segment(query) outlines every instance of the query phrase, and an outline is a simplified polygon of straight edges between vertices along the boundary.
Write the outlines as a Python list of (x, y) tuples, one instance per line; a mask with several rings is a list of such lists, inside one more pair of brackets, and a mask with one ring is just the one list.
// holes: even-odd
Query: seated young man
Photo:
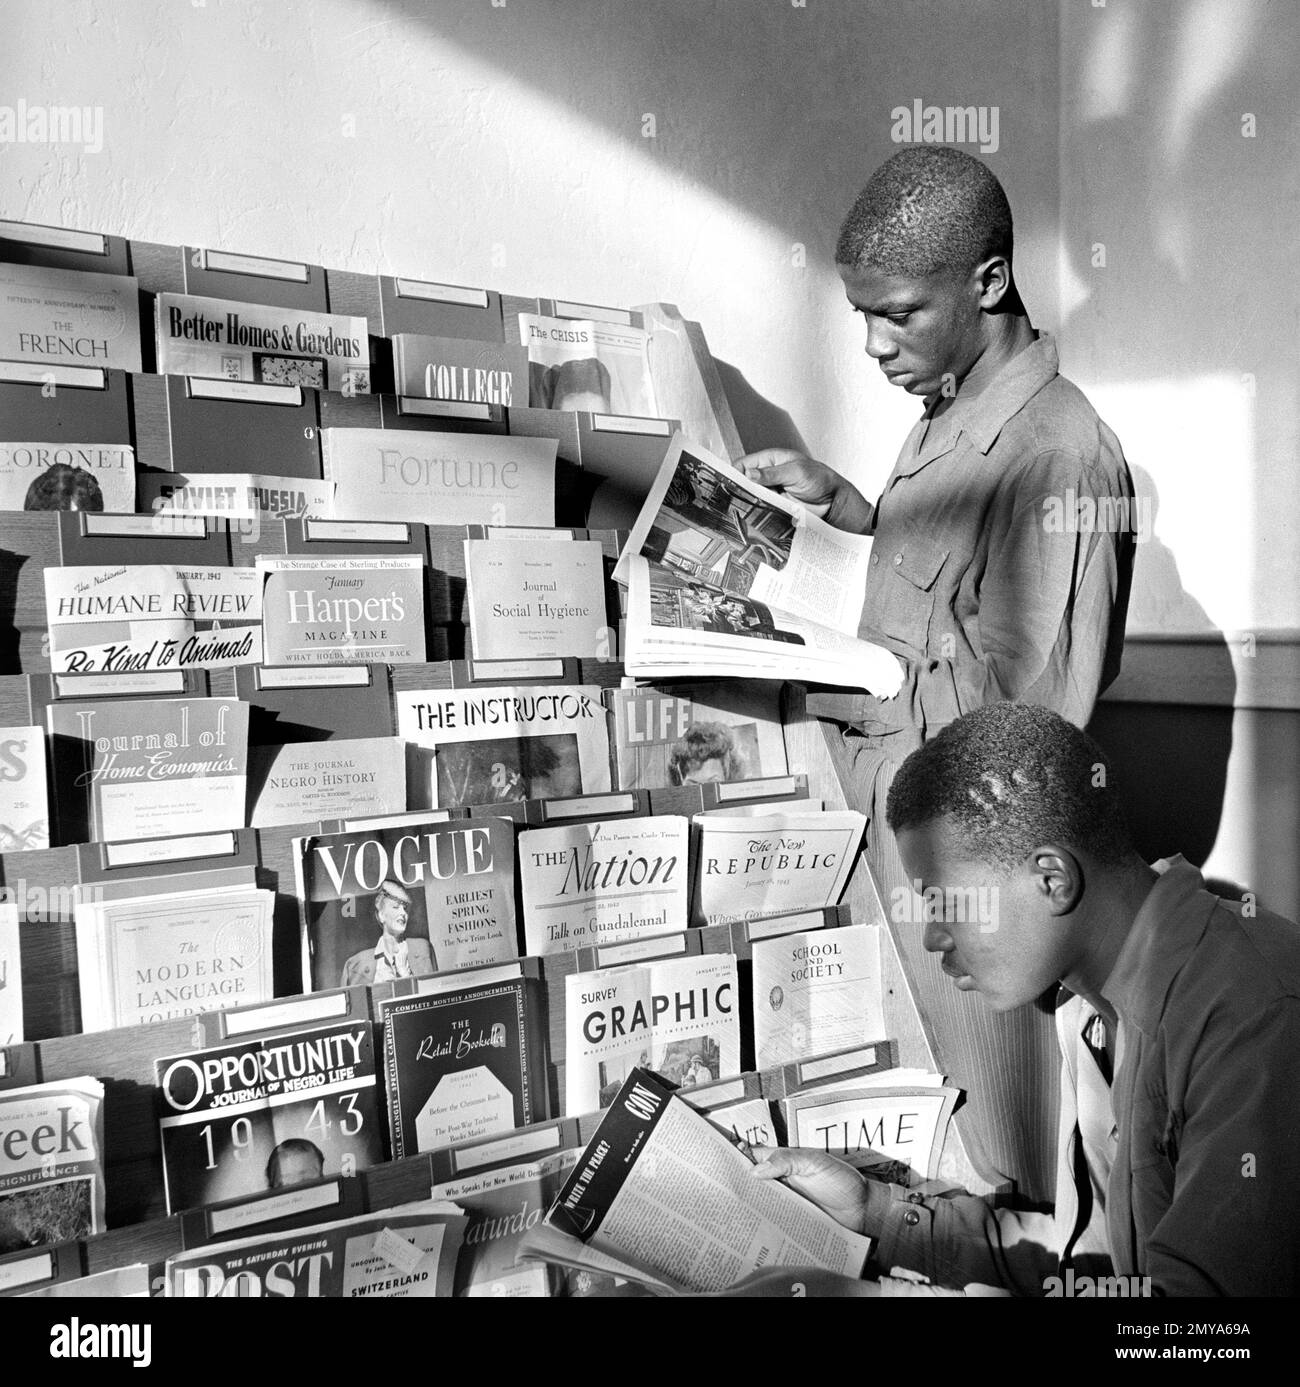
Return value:
[[(755, 1176), (785, 1179), (845, 1224), (876, 1239), (875, 1264), (920, 1272), (935, 1285), (960, 1289), (975, 1283), (1043, 1295), (1051, 1277), (1115, 1275), (1147, 1278), (1155, 1295), (1295, 1295), (1300, 1289), (1300, 1189), (1291, 1152), (1300, 1121), (1300, 928), (1283, 918), (1211, 895), (1196, 868), (1178, 856), (1148, 866), (1131, 847), (1106, 757), (1090, 738), (1052, 711), (1028, 704), (997, 703), (963, 715), (904, 761), (888, 795), (887, 819), (914, 887), (944, 909), (924, 925), (924, 942), (958, 990), (977, 993), (996, 1012), (1030, 1005), (1054, 980), (1061, 985), (1055, 1019), (1062, 1067), (1055, 1213), (1013, 1213), (969, 1195), (928, 1198), (866, 1179), (824, 1151), (756, 1150)], [(982, 897), (970, 890), (993, 892), (993, 920), (984, 924), (962, 905)]]

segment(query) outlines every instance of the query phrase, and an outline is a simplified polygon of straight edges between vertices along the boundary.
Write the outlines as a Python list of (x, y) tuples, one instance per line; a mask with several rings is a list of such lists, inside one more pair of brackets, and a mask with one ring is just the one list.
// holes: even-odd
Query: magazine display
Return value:
[(776, 1146), (784, 1144), (778, 1140), (770, 1103), (762, 1097), (737, 1097), (730, 1094), (736, 1083), (722, 1081), (716, 1084), (681, 1091), (682, 1099), (703, 1115), (716, 1127), (736, 1143), (743, 1146)]
[(565, 1113), (576, 1116), (608, 1107), (633, 1069), (649, 1067), (683, 1089), (740, 1073), (740, 1027), (736, 959), (732, 954), (707, 954), (570, 974), (565, 980)]
[(752, 943), (754, 1040), (757, 1068), (764, 1069), (805, 1058), (845, 1050), (886, 1034), (880, 967), (880, 937), (878, 925), (792, 933)]
[(168, 1213), (243, 1197), (327, 1176), (349, 1176), (376, 1164), (385, 1157), (370, 1022), (346, 1022), (234, 1041), (156, 1061), (164, 1181)]
[(0, 852), (8, 853), (47, 848), (50, 844), (50, 833), (45, 734), (39, 726), (0, 726)]
[(141, 473), (137, 482), (140, 510), (182, 516), (209, 516), (247, 522), (284, 519), (325, 518), (333, 515), (333, 487), (328, 481), (248, 473), (194, 473), (150, 471)]
[(0, 262), (0, 359), (93, 367), (140, 373), (142, 369), (138, 280), (134, 276), (74, 271)]
[(782, 1182), (753, 1178), (750, 1159), (731, 1140), (674, 1093), (671, 1084), (655, 1073), (637, 1067), (629, 1075), (538, 1232), (549, 1230), (560, 1238), (540, 1245), (562, 1253), (566, 1242), (577, 1253), (587, 1250), (623, 1261), (669, 1289), (690, 1292), (722, 1291), (757, 1270), (782, 1266), (815, 1267), (849, 1277), (860, 1276), (871, 1244), (867, 1237), (851, 1232)]
[(57, 1281), (39, 1289), (21, 1293), (22, 1298), (96, 1298), (100, 1299), (147, 1298), (152, 1294), (152, 1279), (150, 1266), (145, 1263), (134, 1263), (126, 1266), (114, 1268), (66, 1281)]
[(83, 1033), (139, 1025), (269, 1000), (273, 995), (271, 948), (274, 892), (252, 885), (251, 874), (248, 884), (183, 888), (201, 876), (142, 878), (130, 883), (133, 894), (103, 900), (106, 888), (96, 883), (74, 907)]
[(584, 411), (646, 417), (658, 415), (649, 359), (649, 333), (642, 329), (607, 322), (557, 318), (534, 314), (519, 314), (519, 331), (530, 362), (529, 404), (535, 408)]
[(297, 893), (303, 920), (304, 973), (313, 989), (376, 983), (514, 959), (518, 955), (514, 885), (514, 829), (507, 820), (491, 818), (403, 825), (328, 834), (296, 841)]
[(357, 818), (403, 812), (406, 808), (406, 765), (404, 744), (394, 736), (299, 743), (250, 749), (249, 783), (250, 823), (255, 829), (344, 817)]
[(826, 1150), (898, 1183), (908, 1184), (936, 1178), (948, 1123), (960, 1090), (949, 1087), (880, 1086), (874, 1085), (848, 1087), (834, 1085), (824, 1089), (810, 1089), (780, 1101), (790, 1145)]
[(61, 837), (67, 842), (108, 842), (244, 827), (249, 708), (238, 699), (202, 698), (158, 698), (55, 703), (47, 708)]
[(616, 789), (663, 788), (677, 785), (737, 781), (786, 775), (788, 767), (781, 713), (781, 685), (757, 680), (731, 680), (678, 685), (663, 689), (649, 687), (608, 690), (606, 697), (613, 716), (614, 781)]
[(341, 519), (386, 521), (398, 517), (419, 523), (443, 525), (477, 524), (501, 526), (553, 525), (555, 510), (555, 466), (558, 445), (556, 439), (392, 429), (328, 428), (321, 430), (324, 477), (334, 493), (330, 514)]
[(57, 484), (61, 477), (72, 486), (79, 510), (132, 513), (136, 508), (136, 480), (134, 448), (124, 444), (44, 442), (0, 442), (0, 511), (67, 509), (67, 498)]
[(696, 924), (731, 923), (837, 904), (851, 874), (866, 823), (865, 815), (853, 810), (830, 811), (796, 809), (752, 815), (704, 814), (695, 816), (699, 840), (697, 889), (694, 908)]
[(683, 816), (659, 815), (527, 829), (519, 834), (520, 881), (528, 955), (562, 954), (582, 948), (680, 931), (687, 928), (689, 878), (688, 865), (689, 825)]
[(889, 651), (857, 638), (872, 540), (835, 529), (798, 504), (748, 479), (742, 472), (675, 435), (614, 573), (628, 588), (626, 668), (629, 674), (666, 678), (710, 674), (797, 680), (862, 688), (881, 697), (892, 697), (901, 685), (903, 668)]
[(526, 1298), (547, 1297), (562, 1293), (562, 1281), (550, 1268), (534, 1263), (515, 1264), (523, 1237), (541, 1221), (579, 1158), (579, 1150), (564, 1150), (535, 1160), (433, 1184), (432, 1199), (454, 1202), (469, 1218), (456, 1273), (454, 1294), (459, 1297)]
[(395, 691), (398, 736), (433, 753), (425, 781), (411, 786), (412, 807), (448, 807), (490, 804), (602, 793), (610, 790), (607, 717), (598, 686), (492, 686), (457, 690)]
[(205, 1246), (166, 1260), (167, 1297), (423, 1298), (450, 1297), (467, 1219), (429, 1201), (402, 1205), (372, 1214)]
[(556, 543), (553, 540), (497, 539), (464, 541), (470, 637), (474, 658), (482, 660), (564, 657), (587, 658), (613, 657), (616, 653), (616, 635), (607, 623), (603, 545), (593, 539)]
[(539, 996), (532, 979), (518, 978), (445, 993), (383, 1000), (379, 1003), (393, 1159), (519, 1128), (547, 1117), (544, 1074), (545, 1042), (539, 1019)]
[(528, 353), (521, 345), (399, 332), (392, 337), (396, 394), (403, 396), (509, 407), (528, 405)]
[(169, 565), (47, 566), (44, 573), (51, 667), (54, 673), (106, 674), (212, 668), (254, 663), (262, 658), (262, 596), (260, 575), (248, 568), (231, 567), (191, 570)]
[(0, 1048), (23, 1040), (23, 1015), (21, 949), (18, 905), (12, 902), (0, 900)]
[(84, 1077), (0, 1090), (0, 1255), (86, 1236), (104, 1230), (103, 1085), (98, 1079)]
[(158, 372), (363, 394), (371, 391), (367, 319), (187, 294), (159, 293), (154, 301)]
[(425, 660), (424, 565), (420, 555), (392, 555), (311, 557), (258, 555), (255, 574), (266, 581), (263, 596), (264, 662), (269, 665), (311, 665), (357, 663), (417, 663)]

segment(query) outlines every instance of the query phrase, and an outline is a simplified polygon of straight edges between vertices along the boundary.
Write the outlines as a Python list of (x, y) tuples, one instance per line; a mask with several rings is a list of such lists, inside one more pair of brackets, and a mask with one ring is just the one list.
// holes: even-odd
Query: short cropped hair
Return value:
[(673, 784), (684, 784), (686, 775), (712, 759), (722, 762), (725, 781), (735, 780), (743, 777), (745, 772), (745, 760), (736, 743), (733, 732), (727, 725), (715, 722), (698, 722), (692, 724), (671, 748), (669, 770)]
[(951, 723), (903, 761), (887, 796), (886, 819), (894, 833), (947, 817), (974, 859), (1008, 870), (1015, 870), (1042, 843), (1052, 842), (1083, 851), (1102, 864), (1117, 865), (1133, 850), (1111, 766), (1103, 750), (1086, 734), (1049, 709), (1031, 704), (1000, 702), (974, 710)]
[(968, 271), (996, 253), (1011, 261), (1013, 245), (1012, 213), (1002, 185), (985, 164), (965, 152), (945, 146), (915, 146), (900, 150), (876, 170), (846, 216), (837, 239), (836, 262), (852, 269), (870, 267), (886, 274), (924, 277), (942, 270)]

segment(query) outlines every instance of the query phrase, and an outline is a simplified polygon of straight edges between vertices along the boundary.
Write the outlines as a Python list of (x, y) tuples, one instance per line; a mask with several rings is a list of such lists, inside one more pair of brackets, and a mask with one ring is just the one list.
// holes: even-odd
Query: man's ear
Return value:
[(994, 255), (977, 265), (973, 273), (979, 296), (979, 307), (989, 313), (997, 308), (1012, 290), (1012, 276), (1010, 263), (1004, 255)]
[(1046, 843), (1035, 849), (1029, 856), (1027, 865), (1034, 882), (1034, 888), (1044, 901), (1052, 915), (1058, 916), (1068, 914), (1076, 908), (1083, 895), (1084, 881), (1082, 867), (1073, 853), (1058, 844)]

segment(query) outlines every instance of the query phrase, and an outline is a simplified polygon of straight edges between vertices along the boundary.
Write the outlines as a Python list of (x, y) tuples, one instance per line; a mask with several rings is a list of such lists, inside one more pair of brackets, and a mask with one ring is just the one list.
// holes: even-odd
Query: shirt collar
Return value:
[(916, 460), (918, 467), (951, 450), (964, 432), (982, 453), (987, 454), (1007, 422), (1041, 389), (1059, 374), (1059, 357), (1055, 339), (1047, 333), (1039, 332), (1036, 339), (1008, 360), (978, 395), (964, 401), (959, 392), (946, 412), (931, 424), (919, 449)]
[(382, 932), (374, 949), (375, 958), (381, 957), (399, 958), (405, 951), (407, 941), (404, 939), (394, 944), (391, 951), (385, 947), (385, 942), (388, 937), (386, 933)]
[(1139, 910), (1101, 993), (1123, 1020), (1150, 1035), (1156, 1032), (1171, 984), (1203, 935), (1218, 901), (1206, 890), (1200, 871), (1179, 855), (1150, 864), (1159, 875)]

